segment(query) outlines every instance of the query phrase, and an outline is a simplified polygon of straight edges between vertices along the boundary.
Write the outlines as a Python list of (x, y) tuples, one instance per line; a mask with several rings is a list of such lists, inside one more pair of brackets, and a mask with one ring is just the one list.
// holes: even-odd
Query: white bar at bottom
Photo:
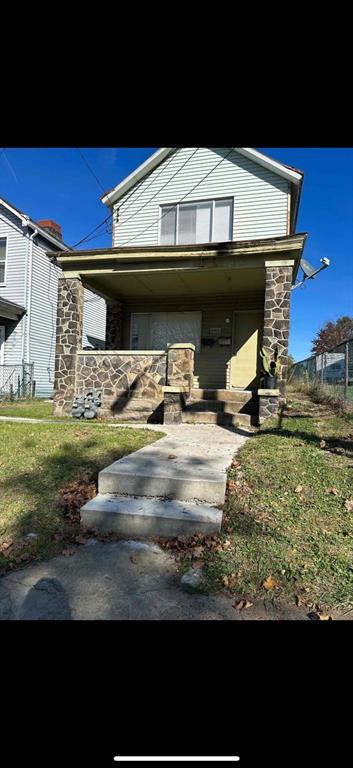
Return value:
[(239, 756), (188, 756), (142, 756), (115, 756), (113, 760), (118, 761), (136, 762), (167, 761), (179, 762), (188, 761), (192, 761), (227, 762), (238, 761), (240, 760)]

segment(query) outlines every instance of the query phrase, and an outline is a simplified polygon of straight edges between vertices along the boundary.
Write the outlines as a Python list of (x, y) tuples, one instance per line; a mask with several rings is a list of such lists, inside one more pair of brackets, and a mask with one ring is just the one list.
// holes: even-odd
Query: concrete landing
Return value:
[(307, 608), (291, 606), (278, 607), (272, 605), (272, 600), (257, 602), (249, 610), (239, 611), (234, 609), (235, 596), (231, 597), (223, 593), (211, 595), (185, 593), (180, 586), (180, 573), (173, 557), (158, 546), (136, 541), (124, 541), (105, 544), (93, 541), (86, 545), (77, 547), (76, 551), (70, 558), (61, 555), (46, 562), (38, 563), (0, 578), (0, 620), (234, 620), (295, 619), (306, 618)]

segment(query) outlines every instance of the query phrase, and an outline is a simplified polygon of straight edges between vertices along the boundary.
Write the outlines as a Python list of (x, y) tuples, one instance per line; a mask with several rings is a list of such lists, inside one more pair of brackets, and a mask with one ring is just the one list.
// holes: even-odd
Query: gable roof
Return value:
[[(102, 202), (109, 207), (110, 207), (118, 200), (141, 179), (155, 168), (173, 152), (178, 148), (162, 148), (156, 152), (111, 190), (101, 196)], [(279, 162), (263, 154), (252, 148), (232, 148), (237, 152), (277, 174), (285, 178), (296, 186), (300, 186), (303, 179), (303, 172), (292, 167)]]
[(30, 228), (37, 231), (39, 235), (53, 245), (57, 246), (61, 251), (66, 250), (70, 250), (70, 247), (68, 246), (61, 240), (52, 235), (40, 226), (26, 214), (22, 211), (10, 203), (2, 197), (0, 197), (0, 205), (2, 205), (20, 220), (22, 225)]

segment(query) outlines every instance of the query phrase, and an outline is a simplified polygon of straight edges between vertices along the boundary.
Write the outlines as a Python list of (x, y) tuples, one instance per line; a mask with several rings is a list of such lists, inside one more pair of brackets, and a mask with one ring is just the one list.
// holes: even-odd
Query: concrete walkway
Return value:
[(292, 606), (273, 606), (270, 600), (260, 602), (248, 609), (238, 612), (234, 607), (235, 598), (222, 593), (210, 596), (185, 593), (180, 586), (180, 577), (173, 557), (155, 544), (127, 541), (105, 543), (93, 542), (78, 547), (72, 556), (59, 556), (47, 562), (31, 566), (0, 579), (0, 620), (214, 620), (253, 620), (306, 619), (306, 610)]

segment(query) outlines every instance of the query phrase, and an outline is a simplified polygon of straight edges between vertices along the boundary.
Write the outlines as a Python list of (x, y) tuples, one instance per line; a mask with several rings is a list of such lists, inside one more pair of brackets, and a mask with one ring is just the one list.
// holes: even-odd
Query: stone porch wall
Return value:
[(163, 351), (156, 352), (108, 351), (92, 352), (82, 351), (77, 354), (77, 367), (76, 394), (82, 394), (92, 387), (102, 394), (102, 405), (101, 412), (103, 416), (127, 419), (139, 418), (143, 420), (162, 407), (163, 399), (163, 387), (166, 383), (167, 365), (167, 353)]

